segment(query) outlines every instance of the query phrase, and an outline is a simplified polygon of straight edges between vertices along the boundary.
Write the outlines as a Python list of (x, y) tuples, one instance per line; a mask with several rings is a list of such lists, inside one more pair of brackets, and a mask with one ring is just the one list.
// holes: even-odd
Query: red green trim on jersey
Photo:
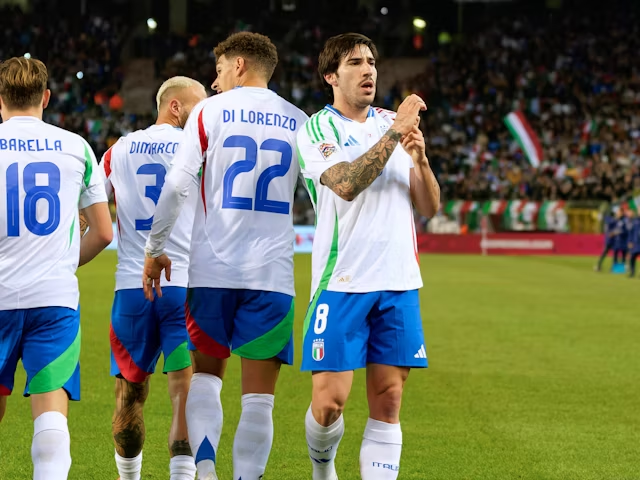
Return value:
[(203, 158), (202, 169), (201, 168), (202, 173), (200, 183), (201, 181), (201, 194), (203, 202), (204, 212), (206, 217), (207, 212), (205, 190), (205, 183), (206, 161), (206, 152), (208, 149), (208, 137), (207, 137), (203, 121), (203, 109), (201, 109), (198, 118), (198, 128), (201, 150)]
[(28, 395), (48, 393), (62, 388), (71, 378), (78, 367), (80, 354), (81, 338), (81, 330), (79, 325), (75, 339), (67, 349), (57, 358), (37, 373), (30, 381), (28, 387)]
[(304, 323), (303, 332), (303, 339), (305, 338), (310, 325), (311, 319), (314, 315), (318, 299), (320, 295), (328, 286), (334, 271), (338, 256), (338, 217), (336, 212), (333, 238), (327, 262), (320, 281), (307, 312)]
[(85, 187), (89, 186), (91, 178), (93, 171), (93, 164), (91, 155), (88, 146), (85, 142), (84, 146), (85, 166), (85, 172), (83, 180)]
[(292, 297), (290, 310), (282, 321), (276, 326), (268, 332), (234, 350), (233, 353), (243, 358), (254, 360), (266, 360), (277, 356), (285, 347), (289, 341), (292, 333), (295, 313), (295, 302)]
[(317, 205), (317, 194), (313, 180), (308, 178), (305, 178), (305, 180), (310, 197), (313, 203), (314, 209)]
[(191, 360), (186, 341), (176, 347), (165, 359), (163, 368), (163, 372), (165, 373), (178, 371), (191, 366)]
[(341, 144), (340, 137), (339, 133), (331, 117), (328, 118), (329, 123), (333, 130), (335, 135), (336, 140), (339, 145)]

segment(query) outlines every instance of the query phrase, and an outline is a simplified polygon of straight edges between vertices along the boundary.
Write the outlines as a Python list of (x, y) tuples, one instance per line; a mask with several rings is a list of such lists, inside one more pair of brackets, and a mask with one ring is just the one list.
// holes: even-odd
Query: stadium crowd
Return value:
[[(463, 43), (451, 42), (426, 46), (424, 55), (430, 59), (424, 71), (384, 92), (378, 92), (379, 105), (393, 110), (410, 91), (421, 94), (430, 109), (423, 117), (422, 127), (426, 136), (430, 160), (442, 186), (443, 199), (482, 200), (495, 199), (624, 201), (634, 190), (640, 189), (640, 60), (634, 54), (640, 46), (637, 24), (633, 18), (567, 16), (539, 23), (529, 19), (491, 19), (490, 26), (469, 34)], [(45, 120), (86, 136), (99, 157), (118, 137), (152, 122), (151, 117), (131, 115), (122, 111), (122, 100), (118, 94), (124, 74), (118, 56), (127, 29), (123, 23), (88, 17), (81, 30), (74, 31), (64, 22), (47, 22), (4, 8), (0, 17), (6, 40), (0, 47), (0, 59), (32, 52), (49, 65), (53, 95)], [(266, 16), (260, 25), (248, 25), (238, 20), (218, 23), (208, 35), (159, 35), (153, 40), (157, 74), (162, 79), (178, 74), (192, 76), (209, 88), (216, 71), (211, 47), (230, 32), (250, 28), (270, 35), (279, 47), (280, 63), (269, 87), (311, 114), (328, 101), (316, 72), (317, 54), (330, 31), (314, 19), (291, 24), (279, 22), (277, 16)], [(544, 152), (542, 165), (537, 170), (531, 166), (503, 123), (505, 114), (521, 108), (542, 142)], [(299, 188), (300, 202), (295, 208), (296, 223), (313, 224), (313, 212), (304, 190)], [(376, 25), (374, 21), (363, 22), (363, 34), (374, 34)]]

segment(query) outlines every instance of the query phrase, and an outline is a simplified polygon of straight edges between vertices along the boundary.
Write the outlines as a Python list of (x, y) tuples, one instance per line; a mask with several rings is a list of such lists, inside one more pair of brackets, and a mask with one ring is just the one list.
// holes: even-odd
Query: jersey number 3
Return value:
[(251, 171), (256, 167), (258, 155), (258, 146), (254, 139), (247, 136), (235, 135), (227, 138), (224, 142), (223, 147), (228, 148), (243, 148), (245, 152), (245, 159), (232, 164), (225, 173), (223, 181), (222, 208), (258, 211), (289, 215), (290, 206), (289, 202), (276, 201), (267, 199), (269, 182), (278, 177), (284, 177), (290, 169), (292, 157), (292, 149), (289, 143), (276, 139), (265, 140), (260, 147), (260, 151), (273, 151), (281, 154), (281, 160), (280, 164), (270, 166), (263, 171), (258, 179), (256, 187), (255, 206), (251, 198), (233, 196), (233, 183), (237, 175)]
[[(61, 214), (61, 206), (58, 194), (60, 190), (60, 169), (52, 162), (35, 162), (26, 165), (23, 172), (23, 185), (26, 195), (24, 201), (24, 222), (27, 229), (32, 233), (39, 236), (46, 236), (52, 234), (59, 226)], [(6, 170), (7, 229), (7, 237), (20, 237), (20, 198), (19, 163), (13, 163)], [(37, 205), (39, 200), (45, 201), (48, 207), (48, 213), (45, 221), (39, 222)], [(36, 185), (36, 175), (47, 175), (47, 185)]]
[[(137, 175), (155, 175), (155, 185), (149, 185), (145, 186), (145, 197), (149, 198), (157, 205), (163, 185), (165, 181), (166, 171), (165, 167), (161, 164), (144, 164), (136, 171)], [(151, 230), (154, 216), (152, 216), (146, 219), (135, 219), (135, 227), (137, 231), (146, 231)]]

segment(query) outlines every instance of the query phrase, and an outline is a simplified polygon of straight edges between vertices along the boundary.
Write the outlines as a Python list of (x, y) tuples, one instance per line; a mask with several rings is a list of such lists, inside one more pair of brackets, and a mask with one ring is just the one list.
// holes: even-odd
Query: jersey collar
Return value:
[[(342, 119), (351, 122), (354, 120), (348, 118), (343, 115), (336, 109), (331, 105), (327, 104), (324, 108), (330, 112), (336, 115)], [(370, 105), (369, 110), (367, 115), (367, 119), (373, 117), (374, 115), (374, 109)]]

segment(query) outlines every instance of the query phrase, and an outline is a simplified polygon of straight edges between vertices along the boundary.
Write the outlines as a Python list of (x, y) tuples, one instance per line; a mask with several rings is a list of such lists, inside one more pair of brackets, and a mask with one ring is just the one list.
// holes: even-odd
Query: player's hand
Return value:
[(167, 255), (165, 254), (155, 258), (146, 257), (143, 272), (143, 276), (142, 280), (145, 297), (150, 301), (154, 301), (154, 288), (158, 297), (162, 297), (160, 282), (162, 271), (165, 270), (165, 276), (168, 282), (170, 281), (171, 271), (171, 261)]
[(419, 114), (420, 111), (426, 111), (427, 107), (423, 100), (418, 95), (412, 94), (403, 101), (398, 108), (395, 120), (391, 128), (402, 135), (406, 135), (412, 131), (413, 127), (419, 124), (420, 119)]
[(402, 137), (401, 142), (403, 148), (412, 158), (415, 164), (420, 164), (428, 162), (425, 151), (425, 140), (422, 132), (416, 124), (409, 133)]

